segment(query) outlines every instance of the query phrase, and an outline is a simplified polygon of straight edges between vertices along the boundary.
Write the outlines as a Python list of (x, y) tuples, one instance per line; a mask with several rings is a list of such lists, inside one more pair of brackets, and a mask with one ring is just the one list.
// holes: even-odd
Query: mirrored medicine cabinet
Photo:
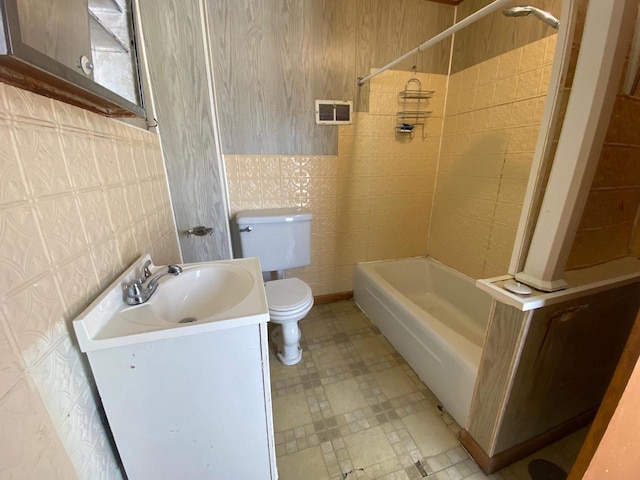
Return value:
[(125, 117), (143, 117), (145, 112), (141, 89), (131, 0), (0, 0), (0, 81), (108, 116)]

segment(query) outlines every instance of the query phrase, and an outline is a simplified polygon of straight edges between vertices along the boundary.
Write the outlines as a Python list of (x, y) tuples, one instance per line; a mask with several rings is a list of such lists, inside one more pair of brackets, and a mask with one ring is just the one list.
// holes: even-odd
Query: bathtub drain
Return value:
[(197, 319), (192, 317), (188, 317), (180, 320), (179, 323), (183, 324), (186, 323), (192, 323), (197, 321)]

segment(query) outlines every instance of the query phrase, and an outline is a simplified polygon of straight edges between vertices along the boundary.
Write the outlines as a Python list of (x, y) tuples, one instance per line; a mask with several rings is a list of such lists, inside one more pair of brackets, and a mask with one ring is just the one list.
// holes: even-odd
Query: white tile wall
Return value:
[(122, 479), (103, 421), (92, 378), (84, 354), (79, 352), (70, 322), (115, 278), (142, 253), (150, 252), (157, 264), (180, 261), (158, 136), (116, 121), (0, 83), (0, 478), (92, 479)]

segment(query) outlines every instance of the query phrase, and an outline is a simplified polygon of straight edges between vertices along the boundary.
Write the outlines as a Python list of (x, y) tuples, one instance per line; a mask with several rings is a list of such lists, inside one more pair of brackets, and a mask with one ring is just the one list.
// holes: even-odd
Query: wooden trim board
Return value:
[(596, 413), (596, 409), (594, 408), (560, 425), (533, 438), (490, 457), (465, 429), (460, 430), (459, 440), (462, 445), (468, 452), (484, 473), (488, 475), (529, 455), (577, 430), (589, 424), (593, 419)]
[(578, 480), (583, 477), (599, 445), (619, 403), (640, 355), (640, 312), (636, 320), (617, 366), (613, 377), (590, 430), (574, 464), (568, 476), (568, 480)]

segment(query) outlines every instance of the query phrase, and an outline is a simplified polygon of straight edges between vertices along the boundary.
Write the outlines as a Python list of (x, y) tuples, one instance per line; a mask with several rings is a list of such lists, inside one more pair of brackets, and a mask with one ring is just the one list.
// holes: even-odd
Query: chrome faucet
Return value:
[(149, 269), (151, 261), (147, 261), (143, 266), (143, 271), (140, 277), (123, 285), (124, 296), (125, 302), (129, 305), (138, 305), (147, 302), (153, 294), (157, 288), (159, 279), (167, 275), (172, 275), (176, 276), (182, 273), (182, 268), (177, 265), (168, 265), (167, 271), (159, 271), (152, 275)]

